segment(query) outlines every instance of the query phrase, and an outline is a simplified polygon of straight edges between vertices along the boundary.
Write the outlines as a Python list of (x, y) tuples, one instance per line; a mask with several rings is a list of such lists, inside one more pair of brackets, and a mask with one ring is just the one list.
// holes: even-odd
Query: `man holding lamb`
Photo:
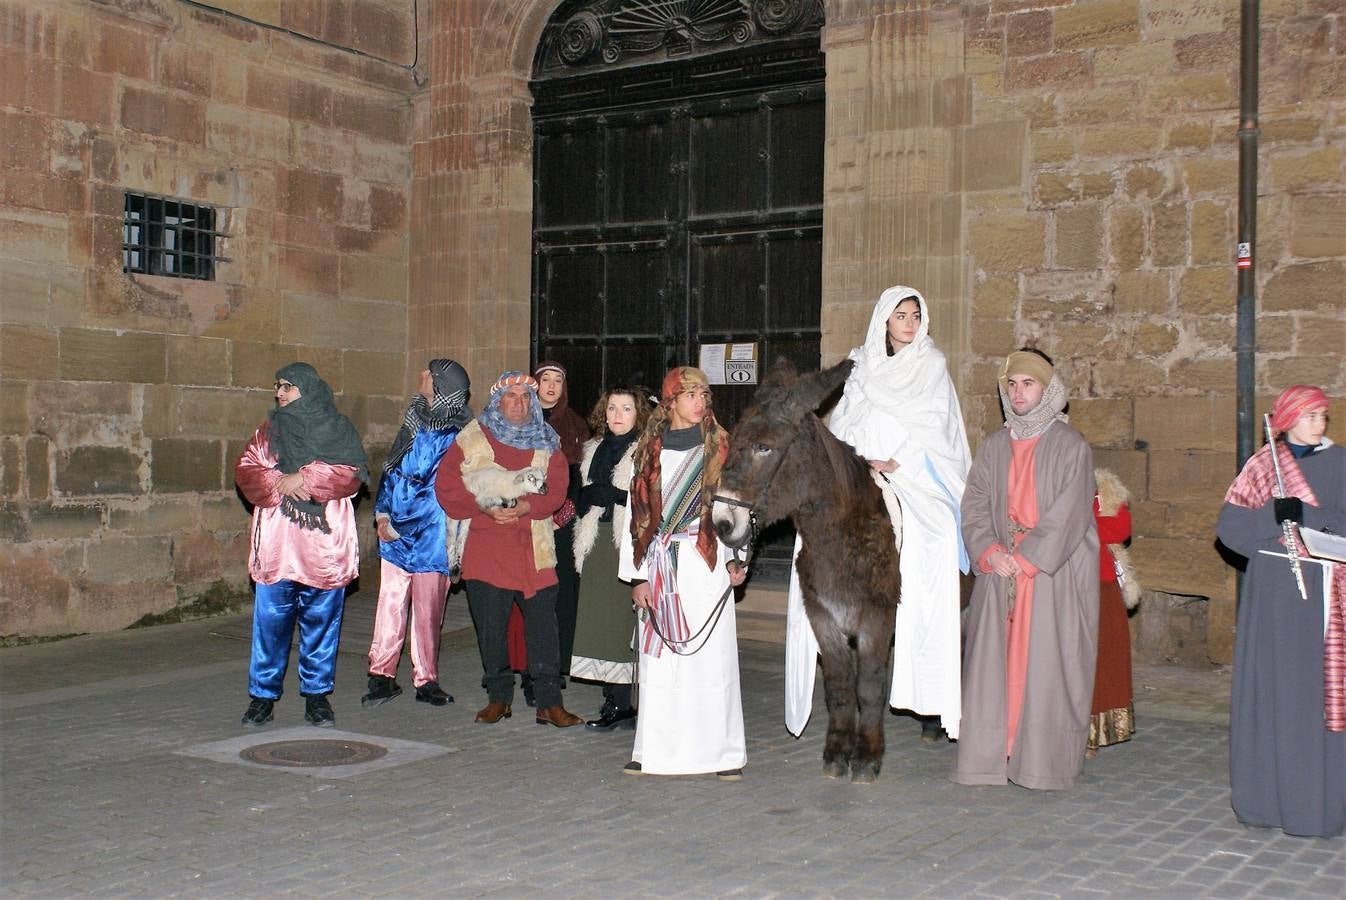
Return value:
[[(438, 501), (450, 518), (471, 520), (462, 557), (462, 573), (476, 630), (488, 703), (474, 717), (478, 723), (493, 724), (511, 716), (514, 684), (507, 647), (507, 629), (511, 607), (517, 604), (523, 616), (529, 669), (535, 685), (537, 723), (569, 728), (584, 721), (562, 707), (556, 605), (558, 591), (552, 516), (566, 499), (568, 466), (555, 431), (544, 421), (534, 378), (522, 372), (505, 372), (491, 387), (489, 403), (478, 418), (466, 426), (445, 454), (434, 484)], [(546, 492), (524, 494), (511, 506), (491, 506), (484, 511), (467, 484), (474, 482), (473, 473), (496, 465), (515, 472), (534, 467), (546, 469)]]

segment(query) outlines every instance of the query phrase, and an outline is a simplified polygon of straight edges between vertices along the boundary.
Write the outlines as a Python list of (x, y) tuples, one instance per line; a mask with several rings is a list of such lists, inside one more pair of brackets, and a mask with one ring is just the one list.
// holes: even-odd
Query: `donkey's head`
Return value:
[(845, 380), (853, 365), (849, 359), (820, 372), (799, 376), (789, 360), (779, 360), (756, 392), (753, 404), (745, 411), (730, 436), (728, 458), (723, 469), (711, 516), (721, 540), (730, 547), (744, 549), (755, 538), (755, 530), (793, 514), (813, 486), (806, 475), (822, 460), (816, 459), (818, 446), (814, 430), (823, 428), (814, 413)]

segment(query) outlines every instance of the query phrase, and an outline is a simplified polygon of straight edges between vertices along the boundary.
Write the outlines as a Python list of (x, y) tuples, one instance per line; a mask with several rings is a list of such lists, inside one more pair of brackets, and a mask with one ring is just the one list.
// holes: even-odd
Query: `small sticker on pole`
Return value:
[(1239, 242), (1237, 245), (1237, 269), (1250, 269), (1252, 266), (1252, 246), (1251, 242)]

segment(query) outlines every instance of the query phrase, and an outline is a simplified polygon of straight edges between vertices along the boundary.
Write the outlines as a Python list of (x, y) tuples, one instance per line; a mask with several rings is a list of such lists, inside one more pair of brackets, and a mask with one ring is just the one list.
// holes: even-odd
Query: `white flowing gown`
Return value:
[[(950, 738), (957, 739), (961, 717), (961, 652), (959, 572), (969, 568), (959, 529), (959, 508), (971, 460), (961, 410), (943, 355), (928, 336), (929, 316), (925, 300), (916, 290), (898, 285), (885, 291), (875, 306), (864, 344), (849, 355), (856, 363), (830, 419), (829, 429), (867, 460), (895, 460), (900, 468), (880, 480), (891, 508), (894, 499), (902, 509), (895, 541), (900, 548), (901, 597), (896, 616), (893, 674), (889, 705), (924, 715), (938, 715)], [(801, 734), (811, 715), (818, 645), (805, 613), (797, 576), (792, 567), (787, 608), (786, 677), (786, 725), (793, 734)], [(914, 341), (890, 357), (886, 348), (887, 320), (900, 301), (909, 297), (917, 298), (923, 318)]]
[[(632, 759), (641, 764), (643, 773), (673, 775), (711, 773), (743, 768), (747, 760), (741, 699), (734, 599), (731, 594), (704, 647), (691, 656), (680, 656), (665, 647), (658, 657), (642, 652), (639, 658), (639, 712)], [(690, 539), (678, 547), (677, 578), (683, 611), (692, 635), (701, 629), (730, 585), (727, 566), (731, 553), (717, 540), (717, 566), (711, 571)], [(626, 581), (647, 579), (646, 567), (633, 564), (633, 543), (628, 533), (621, 545), (619, 577)], [(675, 472), (689, 451), (661, 450), (660, 469), (665, 475)], [(702, 645), (703, 634), (684, 649), (693, 650)], [(644, 624), (638, 626), (637, 641), (643, 633)], [(632, 521), (628, 498), (627, 521)]]

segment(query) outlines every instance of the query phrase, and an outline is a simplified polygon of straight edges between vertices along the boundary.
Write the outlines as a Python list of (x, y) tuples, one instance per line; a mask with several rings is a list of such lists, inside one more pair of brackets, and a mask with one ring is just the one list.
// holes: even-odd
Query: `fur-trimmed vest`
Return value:
[[(473, 471), (495, 463), (494, 451), (475, 418), (465, 426), (456, 439), (465, 456), (459, 470), (465, 475)], [(535, 519), (530, 523), (535, 568), (539, 571), (555, 567), (556, 559), (553, 523), (551, 517)], [(466, 526), (459, 528), (449, 527), (451, 565), (453, 554), (452, 545), (456, 538), (461, 541), (458, 551), (458, 560), (466, 541)], [(537, 450), (533, 454), (531, 465), (547, 469), (552, 451)]]
[[(1123, 504), (1129, 503), (1130, 496), (1128, 490), (1118, 477), (1109, 470), (1097, 467), (1094, 471), (1100, 515), (1114, 517)], [(1127, 549), (1122, 543), (1106, 544), (1108, 551), (1116, 562), (1120, 575), (1119, 582), (1125, 604), (1128, 609), (1136, 609), (1140, 602), (1142, 590), (1137, 578)]]
[[(591, 550), (597, 537), (599, 523), (604, 507), (590, 508), (575, 525), (573, 542), (576, 573), (582, 572), (584, 562)], [(634, 474), (634, 456), (638, 441), (633, 441), (614, 468), (612, 479), (613, 486), (622, 490), (629, 490)], [(630, 539), (627, 527), (627, 507), (619, 504), (613, 508), (613, 545), (620, 550), (621, 541)], [(584, 444), (580, 470), (584, 485), (593, 483), (589, 473), (596, 449), (602, 438), (592, 438)]]

